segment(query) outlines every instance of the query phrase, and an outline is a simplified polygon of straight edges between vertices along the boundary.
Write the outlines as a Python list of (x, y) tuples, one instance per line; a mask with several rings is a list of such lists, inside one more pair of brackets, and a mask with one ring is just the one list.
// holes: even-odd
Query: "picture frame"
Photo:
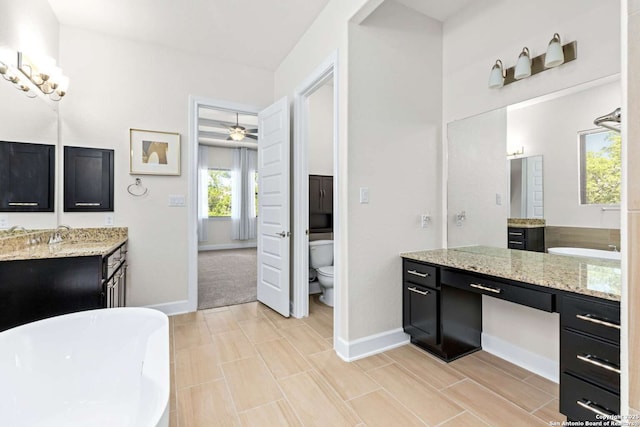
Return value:
[(181, 162), (180, 158), (181, 148), (180, 133), (136, 129), (130, 128), (130, 175), (157, 175), (178, 176), (181, 174), (180, 167)]

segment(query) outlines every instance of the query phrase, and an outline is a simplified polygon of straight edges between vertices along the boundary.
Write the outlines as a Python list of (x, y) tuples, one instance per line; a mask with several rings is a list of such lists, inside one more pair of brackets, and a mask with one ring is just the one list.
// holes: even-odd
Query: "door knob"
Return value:
[(279, 233), (277, 233), (275, 234), (283, 238), (290, 236), (290, 232), (287, 232), (283, 231)]

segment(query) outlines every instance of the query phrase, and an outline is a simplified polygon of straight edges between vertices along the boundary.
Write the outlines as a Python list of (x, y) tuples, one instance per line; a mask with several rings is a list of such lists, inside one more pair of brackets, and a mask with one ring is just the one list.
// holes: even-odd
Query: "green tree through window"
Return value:
[(621, 134), (611, 131), (597, 131), (581, 135), (581, 204), (619, 204), (621, 199)]
[(232, 192), (231, 175), (231, 171), (222, 169), (209, 169), (207, 178), (208, 192), (208, 199), (209, 217), (231, 217), (231, 196)]

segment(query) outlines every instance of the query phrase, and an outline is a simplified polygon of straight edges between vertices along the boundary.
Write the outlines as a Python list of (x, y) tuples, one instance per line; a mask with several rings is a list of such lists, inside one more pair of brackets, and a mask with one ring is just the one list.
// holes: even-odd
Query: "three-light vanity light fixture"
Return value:
[(525, 46), (519, 55), (515, 66), (505, 70), (502, 62), (499, 58), (491, 69), (488, 86), (493, 89), (503, 87), (503, 86), (539, 73), (548, 69), (553, 68), (576, 59), (577, 57), (577, 42), (575, 41), (562, 45), (561, 39), (559, 34), (555, 33), (548, 45), (546, 53), (532, 58), (529, 49)]
[[(5, 49), (0, 52), (0, 75), (6, 80), (13, 83), (14, 87), (24, 93), (28, 98), (34, 98), (39, 95), (42, 96), (47, 96), (54, 101), (58, 101), (66, 95), (70, 79), (62, 74), (62, 69), (56, 65), (55, 59), (48, 56), (36, 56), (30, 57), (21, 52), (11, 52)], [(17, 53), (17, 60), (14, 64), (10, 57)]]

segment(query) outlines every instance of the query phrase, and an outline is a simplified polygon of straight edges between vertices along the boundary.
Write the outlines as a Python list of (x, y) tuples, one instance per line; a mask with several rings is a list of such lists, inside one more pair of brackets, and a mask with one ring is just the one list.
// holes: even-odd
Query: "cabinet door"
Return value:
[(71, 147), (65, 146), (64, 151), (64, 212), (113, 211), (113, 188), (114, 154), (113, 150), (89, 148)]
[(426, 344), (437, 345), (439, 341), (438, 308), (439, 291), (404, 282), (404, 315), (405, 331), (411, 334), (414, 339)]
[(55, 163), (55, 146), (51, 145), (5, 142), (0, 142), (0, 212), (54, 212)]
[(317, 175), (309, 175), (309, 213), (311, 214), (322, 213), (322, 200), (321, 195), (322, 177)]
[(331, 214), (333, 213), (333, 176), (323, 176), (322, 179), (321, 192), (322, 208), (322, 213)]

